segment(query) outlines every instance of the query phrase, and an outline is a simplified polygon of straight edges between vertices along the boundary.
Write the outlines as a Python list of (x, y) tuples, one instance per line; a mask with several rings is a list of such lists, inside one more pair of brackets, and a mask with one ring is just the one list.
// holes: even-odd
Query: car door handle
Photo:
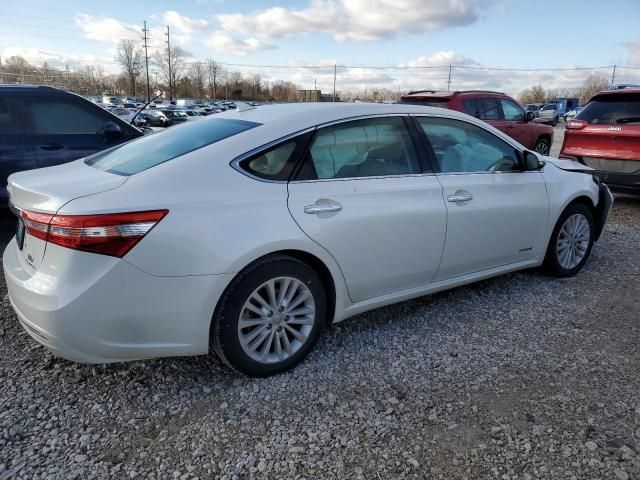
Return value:
[(342, 205), (335, 203), (331, 203), (327, 204), (318, 204), (308, 205), (304, 207), (304, 212), (307, 214), (312, 214), (331, 213), (338, 212), (342, 210)]
[(469, 192), (461, 190), (459, 190), (455, 192), (455, 193), (448, 196), (447, 199), (450, 202), (455, 202), (453, 203), (462, 202), (466, 202), (470, 201), (474, 198), (473, 197)]
[(46, 144), (40, 145), (39, 149), (50, 151), (55, 150), (59, 150), (64, 148), (64, 145), (56, 143), (52, 143), (50, 144)]

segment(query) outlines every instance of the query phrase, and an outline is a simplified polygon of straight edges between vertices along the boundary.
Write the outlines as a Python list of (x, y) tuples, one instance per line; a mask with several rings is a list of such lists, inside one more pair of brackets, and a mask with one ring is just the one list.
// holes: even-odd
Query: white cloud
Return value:
[(415, 67), (440, 67), (450, 65), (458, 65), (463, 66), (474, 65), (478, 65), (477, 62), (470, 58), (452, 51), (441, 51), (427, 56), (421, 56), (413, 60), (407, 62), (400, 66)]
[(246, 55), (246, 54), (257, 50), (270, 49), (275, 48), (275, 46), (263, 40), (254, 38), (240, 39), (231, 36), (223, 32), (215, 32), (205, 41), (205, 45), (219, 52), (237, 55)]
[(164, 22), (168, 25), (186, 33), (191, 33), (197, 31), (206, 30), (208, 27), (208, 21), (201, 19), (195, 19), (182, 15), (176, 11), (172, 10), (163, 12), (163, 16)]
[(307, 7), (301, 9), (274, 7), (249, 14), (221, 14), (216, 17), (224, 30), (271, 39), (315, 32), (327, 33), (333, 35), (334, 39), (341, 42), (346, 41), (365, 42), (392, 38), (404, 34), (427, 34), (440, 29), (471, 24), (478, 20), (477, 6), (492, 3), (492, 0), (431, 0), (427, 2), (423, 0), (311, 0)]
[(102, 16), (94, 16), (82, 13), (78, 13), (75, 17), (76, 24), (84, 31), (86, 38), (93, 40), (103, 41), (117, 43), (124, 39), (135, 40), (139, 40), (141, 33), (139, 25), (126, 24), (114, 18)]
[(640, 39), (639, 41), (627, 43), (626, 45), (628, 50), (628, 57), (627, 64), (631, 66), (640, 67)]
[(13, 56), (20, 56), (35, 66), (41, 66), (45, 61), (52, 68), (64, 69), (67, 65), (73, 70), (77, 70), (85, 66), (102, 66), (106, 72), (114, 71), (114, 63), (112, 59), (108, 58), (102, 58), (91, 55), (79, 55), (42, 49), (9, 46), (3, 49), (0, 54), (4, 60)]

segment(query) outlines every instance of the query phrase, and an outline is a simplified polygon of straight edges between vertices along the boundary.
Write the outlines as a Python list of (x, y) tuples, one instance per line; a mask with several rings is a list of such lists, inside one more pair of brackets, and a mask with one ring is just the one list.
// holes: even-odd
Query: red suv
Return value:
[(575, 118), (567, 122), (565, 136), (560, 157), (575, 160), (596, 169), (602, 182), (622, 189), (640, 189), (640, 89), (622, 89), (601, 92), (595, 95)]
[(469, 114), (485, 121), (510, 136), (529, 149), (534, 150), (544, 155), (549, 155), (553, 139), (553, 127), (533, 121), (536, 115), (532, 112), (525, 112), (515, 100), (503, 93), (487, 91), (456, 91), (452, 92), (432, 91), (414, 91), (402, 96), (399, 103), (414, 104), (446, 108)]

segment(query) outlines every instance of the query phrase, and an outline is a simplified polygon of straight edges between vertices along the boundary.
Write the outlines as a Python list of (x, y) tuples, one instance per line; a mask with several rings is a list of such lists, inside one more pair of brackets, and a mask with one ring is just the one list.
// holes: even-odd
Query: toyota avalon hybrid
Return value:
[(234, 370), (253, 376), (265, 376), (291, 369), (307, 355), (326, 326), (368, 310), (516, 270), (542, 266), (553, 275), (570, 276), (582, 269), (603, 229), (613, 197), (586, 165), (542, 156), (527, 149), (487, 123), (456, 111), (412, 105), (340, 104), (294, 104), (234, 110), (145, 137), (65, 165), (14, 174), (9, 178), (10, 201), (19, 218), (17, 233), (4, 251), (3, 264), (11, 303), (24, 329), (36, 340), (60, 356), (79, 362), (111, 362), (158, 357), (215, 353)]

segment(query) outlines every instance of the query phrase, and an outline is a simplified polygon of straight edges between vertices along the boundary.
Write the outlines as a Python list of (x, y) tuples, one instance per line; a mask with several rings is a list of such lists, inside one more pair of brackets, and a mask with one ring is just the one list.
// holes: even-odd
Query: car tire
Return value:
[(566, 277), (573, 276), (581, 270), (589, 257), (593, 246), (595, 235), (595, 225), (593, 215), (590, 209), (584, 203), (573, 203), (567, 207), (558, 220), (551, 236), (547, 250), (543, 266), (548, 274), (558, 277)]
[(303, 360), (316, 343), (327, 322), (327, 308), (326, 293), (319, 275), (308, 265), (292, 257), (281, 255), (273, 255), (262, 259), (250, 265), (235, 278), (224, 293), (215, 311), (210, 332), (210, 344), (214, 352), (232, 369), (252, 377), (265, 377), (284, 372), (294, 367)]
[(542, 155), (548, 156), (550, 152), (550, 141), (544, 138), (539, 138), (536, 143), (534, 147), (534, 150), (538, 153)]
[(558, 125), (558, 117), (556, 117), (553, 119), (552, 126), (555, 127)]

